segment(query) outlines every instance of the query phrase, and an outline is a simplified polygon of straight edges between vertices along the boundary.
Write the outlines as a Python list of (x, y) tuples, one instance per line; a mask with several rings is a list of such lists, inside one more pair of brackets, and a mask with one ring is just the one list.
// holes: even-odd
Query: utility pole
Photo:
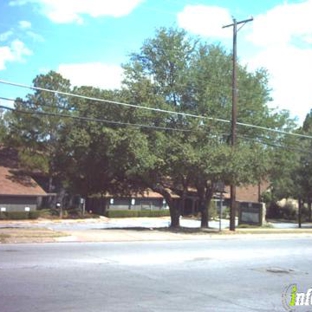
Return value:
[[(248, 19), (237, 22), (237, 21), (234, 17), (233, 23), (222, 27), (224, 28), (233, 27), (233, 59), (232, 82), (232, 110), (231, 133), (231, 145), (234, 150), (236, 143), (236, 135), (237, 113), (237, 34), (240, 29), (237, 29), (237, 25), (242, 24), (242, 28), (247, 22), (253, 21), (253, 18)], [(230, 206), (230, 231), (235, 231), (236, 206), (236, 188), (235, 181), (232, 181), (230, 188), (231, 197)]]

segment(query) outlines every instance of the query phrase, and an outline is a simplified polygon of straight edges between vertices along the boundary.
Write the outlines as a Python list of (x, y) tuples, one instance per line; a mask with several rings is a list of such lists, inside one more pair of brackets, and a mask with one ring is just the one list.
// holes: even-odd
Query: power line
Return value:
[(183, 129), (173, 128), (148, 125), (140, 124), (136, 124), (121, 122), (109, 120), (90, 117), (86, 117), (76, 116), (60, 113), (45, 112), (35, 111), (29, 111), (19, 110), (0, 105), (0, 108), (18, 113), (24, 114), (37, 115), (43, 115), (57, 117), (61, 117), (74, 119), (78, 120), (89, 121), (105, 123), (117, 125), (131, 126), (141, 128), (149, 128), (159, 130), (181, 131), (182, 132), (190, 132), (193, 130)]
[[(84, 117), (76, 116), (60, 113), (43, 112), (33, 111), (27, 111), (19, 110), (1, 105), (0, 104), (0, 108), (18, 113), (32, 115), (41, 115), (57, 117), (69, 118), (77, 120), (88, 121), (118, 125), (135, 127), (140, 128), (146, 128), (158, 130), (164, 130), (186, 132), (193, 132), (197, 130), (182, 129), (166, 127), (154, 126), (150, 125), (138, 124), (127, 123), (109, 120), (97, 118), (89, 117)], [(294, 151), (312, 155), (310, 151), (305, 150), (295, 147), (287, 145), (287, 148), (285, 145), (270, 143), (272, 142), (266, 142), (263, 140), (268, 140), (268, 138), (258, 137), (256, 138), (244, 135), (238, 135), (239, 138), (248, 141), (252, 141), (259, 144), (273, 147), (278, 148), (288, 149)], [(221, 137), (228, 136), (229, 134), (218, 132), (211, 134)], [(0, 97), (2, 99), (11, 100), (6, 98)]]
[[(50, 93), (79, 98), (88, 100), (117, 105), (139, 109), (143, 109), (160, 113), (164, 113), (186, 117), (190, 117), (194, 118), (203, 119), (230, 124), (232, 121), (224, 119), (198, 115), (187, 113), (173, 111), (151, 107), (143, 106), (110, 100), (86, 96), (73, 93), (66, 92), (37, 87), (25, 85), (0, 79), (0, 83), (17, 87), (30, 89), (39, 91), (50, 92)], [(245, 127), (251, 128), (273, 132), (281, 134), (294, 136), (303, 138), (312, 139), (312, 136), (308, 135), (299, 134), (276, 129), (269, 128), (262, 126), (255, 125), (239, 122), (237, 122), (237, 125)]]
[[(184, 116), (187, 117), (202, 118), (206, 118), (208, 117), (199, 116), (194, 114), (184, 113), (172, 111), (156, 108), (143, 106), (139, 106), (135, 104), (131, 104), (127, 103), (104, 99), (86, 96), (72, 93), (54, 90), (39, 87), (29, 86), (3, 80), (0, 79), (0, 83), (13, 86), (24, 88), (41, 91), (49, 92), (54, 94), (58, 94), (68, 96), (84, 99), (94, 101), (108, 103), (118, 105), (135, 108), (142, 109), (144, 109), (157, 112), (166, 113)], [(220, 119), (224, 122), (228, 122), (228, 121)], [(210, 119), (216, 120), (218, 120), (214, 118)]]
[(264, 145), (285, 150), (287, 149), (288, 150), (294, 151), (300, 153), (304, 153), (310, 155), (312, 155), (312, 151), (308, 149), (303, 149), (299, 147), (297, 146), (299, 145), (290, 144), (292, 145), (287, 144), (287, 145), (282, 143), (281, 141), (280, 143), (268, 142), (271, 140), (268, 138), (262, 137), (258, 137), (256, 138), (251, 136), (245, 135), (239, 135), (238, 133), (237, 137), (240, 139), (248, 141), (251, 141), (255, 143)]

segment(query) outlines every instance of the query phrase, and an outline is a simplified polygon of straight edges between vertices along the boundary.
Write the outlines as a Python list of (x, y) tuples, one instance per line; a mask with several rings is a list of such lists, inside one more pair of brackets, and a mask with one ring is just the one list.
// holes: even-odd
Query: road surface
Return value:
[(159, 242), (97, 243), (69, 243), (47, 244), (0, 245), (0, 284), (1, 312), (81, 312), (158, 312), (183, 311), (187, 312), (228, 311), (286, 311), (282, 305), (282, 293), (288, 285), (296, 283), (299, 290), (305, 291), (312, 286), (312, 238), (294, 238), (276, 239), (271, 236), (265, 239), (253, 237), (193, 241)]

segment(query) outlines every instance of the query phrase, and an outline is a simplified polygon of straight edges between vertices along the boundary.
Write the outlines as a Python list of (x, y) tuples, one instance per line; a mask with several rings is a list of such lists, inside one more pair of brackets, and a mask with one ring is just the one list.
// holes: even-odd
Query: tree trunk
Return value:
[(202, 207), (201, 208), (201, 228), (208, 228), (208, 207), (207, 203), (203, 203)]
[(309, 216), (308, 219), (309, 217), (309, 222), (311, 222), (312, 220), (312, 203), (310, 199), (308, 203)]
[(177, 204), (178, 203), (173, 202), (173, 203), (170, 207), (169, 205), (171, 220), (170, 228), (179, 228), (180, 226), (180, 213), (179, 208)]
[(299, 201), (298, 216), (298, 227), (301, 228), (302, 226), (302, 200), (300, 197), (299, 199), (298, 203)]
[(201, 199), (201, 228), (208, 228), (209, 224), (209, 210), (213, 193), (213, 189), (212, 187), (210, 188), (206, 188), (206, 190), (203, 195), (204, 195), (204, 198)]
[[(48, 180), (48, 192), (50, 195), (53, 191), (53, 179), (52, 175), (49, 175)], [(54, 196), (49, 195), (48, 200), (48, 204), (49, 208), (55, 208), (55, 200)]]
[(178, 202), (173, 200), (169, 191), (163, 187), (159, 186), (155, 187), (154, 185), (153, 187), (151, 187), (153, 191), (157, 192), (163, 196), (166, 201), (167, 205), (168, 203), (170, 213), (171, 221), (170, 227), (173, 228), (179, 228), (180, 226), (180, 213), (179, 204)]

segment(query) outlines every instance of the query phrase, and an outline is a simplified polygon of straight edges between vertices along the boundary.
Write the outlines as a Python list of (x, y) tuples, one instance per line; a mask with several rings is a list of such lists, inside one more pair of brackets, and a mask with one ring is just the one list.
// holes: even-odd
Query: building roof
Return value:
[(20, 174), (17, 170), (2, 166), (0, 166), (0, 196), (6, 195), (15, 196), (46, 196), (47, 194), (32, 178), (24, 174)]
[[(157, 199), (162, 199), (163, 197), (162, 195), (158, 193), (151, 190), (151, 189), (147, 189), (141, 193), (140, 192), (134, 193), (132, 193), (128, 195), (123, 195), (125, 196), (124, 197), (143, 198), (147, 198), (152, 199), (150, 198)], [(123, 196), (114, 194), (106, 193), (102, 196), (105, 197), (109, 198), (112, 197), (123, 197)], [(180, 197), (169, 189), (167, 189), (171, 194), (172, 198), (180, 198)]]
[[(269, 189), (269, 182), (265, 181), (262, 181), (260, 185), (254, 185), (240, 186), (236, 187), (236, 200), (240, 202), (252, 202), (256, 203), (259, 202), (259, 197), (260, 199), (261, 194)], [(231, 197), (230, 190), (230, 186), (225, 186), (225, 191), (224, 198), (228, 199)]]

